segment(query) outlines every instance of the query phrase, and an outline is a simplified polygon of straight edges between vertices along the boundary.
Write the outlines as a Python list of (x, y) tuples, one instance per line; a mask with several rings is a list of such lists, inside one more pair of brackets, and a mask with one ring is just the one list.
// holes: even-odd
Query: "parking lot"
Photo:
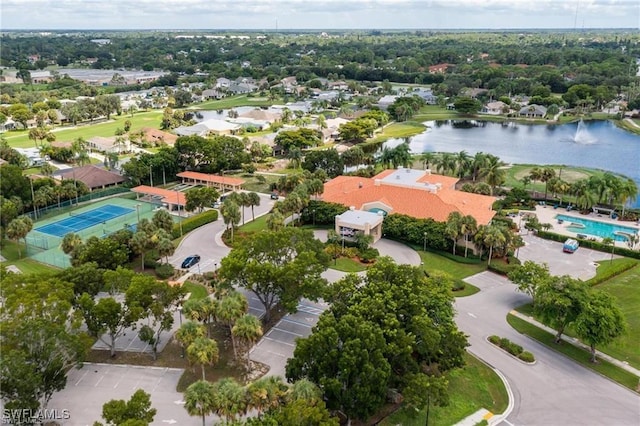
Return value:
[(597, 261), (610, 259), (610, 254), (597, 251), (581, 247), (573, 253), (563, 253), (563, 243), (543, 239), (530, 235), (523, 235), (525, 246), (520, 248), (518, 252), (518, 258), (523, 262), (529, 260), (539, 263), (546, 263), (552, 275), (567, 275), (584, 280), (589, 279), (596, 275)]
[[(64, 426), (85, 426), (101, 419), (102, 408), (103, 404), (113, 399), (124, 399), (128, 400), (137, 389), (142, 389), (151, 395), (152, 407), (158, 410), (152, 425), (200, 425), (202, 421), (197, 417), (190, 417), (183, 407), (184, 403), (182, 394), (175, 390), (183, 369), (121, 365), (93, 364), (87, 363), (80, 369), (72, 369), (68, 375), (66, 388), (53, 396), (48, 408), (61, 410), (65, 409), (69, 410), (70, 419), (63, 422)], [(211, 424), (214, 420), (214, 416), (207, 420), (207, 424)]]

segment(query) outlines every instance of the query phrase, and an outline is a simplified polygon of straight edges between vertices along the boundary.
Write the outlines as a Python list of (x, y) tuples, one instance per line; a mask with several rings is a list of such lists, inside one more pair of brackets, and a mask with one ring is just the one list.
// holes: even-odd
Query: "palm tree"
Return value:
[(161, 257), (165, 257), (165, 262), (168, 263), (168, 256), (172, 255), (175, 251), (175, 246), (170, 238), (161, 238), (158, 242), (156, 249)]
[(491, 224), (486, 227), (484, 232), (483, 239), (484, 244), (489, 247), (488, 265), (490, 265), (493, 254), (494, 247), (504, 244), (506, 240), (505, 236), (502, 231), (498, 226)]
[(205, 338), (205, 328), (204, 326), (193, 321), (187, 321), (183, 324), (182, 324), (175, 334), (176, 338), (185, 349), (192, 344), (196, 338)]
[(621, 217), (624, 218), (625, 216), (625, 209), (626, 205), (632, 202), (636, 199), (638, 192), (638, 188), (635, 182), (631, 179), (625, 179), (620, 186), (618, 196), (619, 196), (618, 200), (622, 203), (622, 212)]
[(23, 238), (25, 239), (25, 247), (26, 245), (26, 238), (27, 234), (31, 231), (33, 225), (31, 219), (25, 216), (24, 216), (13, 219), (7, 226), (6, 233), (8, 238), (16, 241), (17, 246), (19, 254), (19, 258), (21, 258), (21, 253), (20, 249), (19, 240)]
[(305, 378), (297, 380), (290, 389), (289, 399), (293, 401), (300, 400), (311, 400), (318, 399), (318, 400), (322, 398), (322, 392), (316, 384)]
[(225, 378), (218, 381), (213, 384), (214, 404), (214, 412), (218, 415), (225, 418), (229, 423), (234, 421), (238, 415), (244, 415), (248, 408), (248, 404), (247, 389), (232, 378)]
[(504, 183), (506, 174), (505, 170), (502, 168), (506, 165), (497, 157), (492, 155), (488, 155), (488, 160), (485, 166), (482, 171), (482, 174), (487, 184), (491, 186), (491, 195), (493, 195), (496, 187)]
[(421, 153), (420, 160), (422, 162), (425, 169), (430, 169), (430, 166), (434, 161), (436, 157), (434, 152), (426, 152), (422, 154)]
[(548, 186), (549, 181), (551, 181), (555, 176), (555, 171), (554, 169), (549, 167), (545, 167), (541, 172), (540, 180), (544, 183), (545, 183), (545, 193), (544, 197), (545, 201), (547, 200)]
[(228, 231), (229, 227), (231, 230), (231, 240), (233, 243), (234, 230), (235, 226), (240, 222), (241, 215), (240, 210), (237, 204), (230, 199), (226, 199), (222, 206), (221, 211), (222, 217)]
[(259, 206), (261, 202), (260, 196), (255, 192), (251, 192), (247, 194), (247, 195), (249, 206), (251, 207), (252, 215), (252, 220), (255, 220), (255, 216), (254, 209), (255, 206)]
[(277, 376), (264, 376), (259, 379), (249, 384), (247, 389), (249, 404), (251, 408), (255, 409), (258, 413), (259, 418), (262, 414), (262, 413), (269, 410), (278, 408), (284, 401), (288, 389), (287, 385), (283, 382), (281, 377)]
[(73, 233), (67, 233), (63, 238), (61, 243), (61, 247), (62, 251), (66, 254), (70, 254), (75, 248), (82, 244), (82, 239), (77, 234)]
[(460, 231), (462, 235), (463, 233), (465, 244), (465, 258), (467, 257), (469, 237), (477, 232), (478, 227), (476, 219), (472, 215), (467, 215), (462, 217), (460, 223)]
[(232, 336), (240, 340), (245, 349), (244, 354), (245, 352), (246, 366), (247, 372), (249, 372), (251, 368), (250, 363), (250, 348), (263, 335), (263, 331), (260, 320), (256, 317), (250, 314), (245, 314), (237, 319), (232, 329)]
[(187, 348), (186, 350), (188, 358), (192, 363), (201, 365), (202, 375), (202, 380), (206, 380), (205, 373), (205, 365), (213, 365), (218, 362), (219, 352), (217, 343), (215, 340), (203, 337), (196, 337)]
[(471, 165), (471, 158), (466, 151), (463, 150), (458, 153), (456, 157), (457, 169), (458, 176), (461, 180), (469, 169)]
[(294, 169), (299, 169), (301, 165), (301, 163), (303, 156), (302, 152), (300, 148), (294, 147), (289, 150), (287, 157), (289, 158), (291, 164)]
[(521, 181), (523, 185), (523, 190), (527, 191), (526, 190), (527, 186), (531, 183), (531, 179), (532, 180), (530, 176), (525, 176), (520, 179), (520, 183)]
[(274, 208), (271, 214), (266, 218), (267, 229), (271, 231), (277, 231), (281, 229), (285, 226), (284, 221), (284, 216), (279, 210)]
[(214, 393), (215, 389), (213, 384), (204, 380), (200, 380), (190, 385), (185, 392), (184, 397), (185, 402), (184, 406), (190, 416), (195, 416), (197, 415), (202, 417), (202, 425), (205, 426), (205, 417), (213, 412), (215, 407), (214, 402)]
[(216, 313), (216, 321), (228, 327), (230, 332), (233, 350), (235, 359), (237, 357), (237, 347), (232, 329), (238, 319), (248, 312), (248, 303), (246, 297), (242, 294), (235, 291), (231, 291), (218, 302)]
[(453, 240), (453, 248), (452, 252), (455, 256), (456, 252), (457, 241), (461, 233), (462, 216), (459, 212), (453, 211), (455, 212), (450, 213), (447, 219), (445, 230), (445, 232), (449, 238)]

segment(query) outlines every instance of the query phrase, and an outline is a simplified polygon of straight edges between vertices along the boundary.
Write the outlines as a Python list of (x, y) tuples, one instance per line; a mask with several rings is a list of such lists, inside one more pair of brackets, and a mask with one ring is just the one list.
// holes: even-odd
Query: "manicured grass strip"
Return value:
[(457, 291), (453, 291), (453, 296), (458, 298), (461, 297), (466, 297), (475, 294), (480, 291), (477, 287), (465, 282), (465, 286), (464, 289)]
[(358, 262), (348, 258), (342, 258), (342, 257), (330, 263), (329, 268), (348, 273), (358, 272), (366, 270), (366, 267)]
[(182, 285), (190, 295), (189, 300), (198, 300), (206, 298), (208, 295), (207, 289), (203, 285), (187, 281)]
[(251, 221), (252, 217), (249, 207), (245, 213), (245, 224), (239, 227), (239, 231), (243, 233), (252, 233), (261, 231), (267, 229), (267, 219), (270, 214), (265, 215), (258, 217), (253, 221)]
[(416, 122), (411, 122), (393, 123), (387, 126), (383, 129), (381, 133), (377, 134), (370, 142), (375, 142), (382, 141), (386, 140), (390, 138), (401, 138), (413, 136), (424, 132), (426, 128), (423, 124)]
[[(448, 407), (431, 407), (429, 415), (429, 425), (435, 425), (450, 426), (481, 409), (484, 408), (496, 414), (504, 412), (508, 405), (508, 395), (503, 383), (499, 377), (493, 370), (470, 354), (466, 354), (465, 359), (467, 365), (462, 369), (449, 373), (448, 377), (449, 381), (450, 403)], [(379, 424), (389, 426), (394, 425), (413, 426), (424, 425), (426, 418), (426, 409), (418, 411), (404, 408), (399, 410), (384, 420)]]
[(590, 353), (567, 342), (563, 342), (559, 344), (553, 343), (554, 336), (547, 332), (525, 321), (508, 313), (507, 319), (508, 323), (517, 331), (534, 339), (553, 350), (557, 351), (570, 358), (587, 368), (607, 377), (612, 380), (636, 392), (639, 378), (633, 374), (622, 369), (606, 361), (600, 359), (598, 364), (590, 363)]
[(425, 269), (428, 273), (437, 270), (445, 272), (455, 279), (462, 279), (487, 270), (487, 266), (485, 262), (479, 263), (462, 263), (431, 252), (425, 252), (420, 250), (418, 252)]

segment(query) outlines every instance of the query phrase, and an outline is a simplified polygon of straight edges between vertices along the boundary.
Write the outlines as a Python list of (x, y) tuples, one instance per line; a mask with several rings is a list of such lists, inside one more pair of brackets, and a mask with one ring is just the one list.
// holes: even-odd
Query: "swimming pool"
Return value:
[(555, 218), (563, 221), (567, 224), (579, 224), (576, 226), (567, 226), (568, 230), (581, 234), (585, 234), (605, 238), (603, 237), (608, 237), (612, 238), (616, 241), (626, 242), (627, 238), (621, 235), (617, 235), (616, 232), (623, 232), (629, 234), (634, 234), (638, 232), (635, 228), (628, 227), (602, 222), (570, 216), (559, 214)]

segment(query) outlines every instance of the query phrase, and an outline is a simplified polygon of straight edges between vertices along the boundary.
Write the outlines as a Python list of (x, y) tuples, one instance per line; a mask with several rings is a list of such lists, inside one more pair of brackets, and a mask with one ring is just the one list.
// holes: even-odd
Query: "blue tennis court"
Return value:
[(79, 213), (71, 212), (69, 217), (35, 229), (37, 231), (58, 237), (62, 237), (71, 232), (75, 233), (126, 214), (133, 212), (133, 209), (115, 205), (109, 204), (97, 208)]

